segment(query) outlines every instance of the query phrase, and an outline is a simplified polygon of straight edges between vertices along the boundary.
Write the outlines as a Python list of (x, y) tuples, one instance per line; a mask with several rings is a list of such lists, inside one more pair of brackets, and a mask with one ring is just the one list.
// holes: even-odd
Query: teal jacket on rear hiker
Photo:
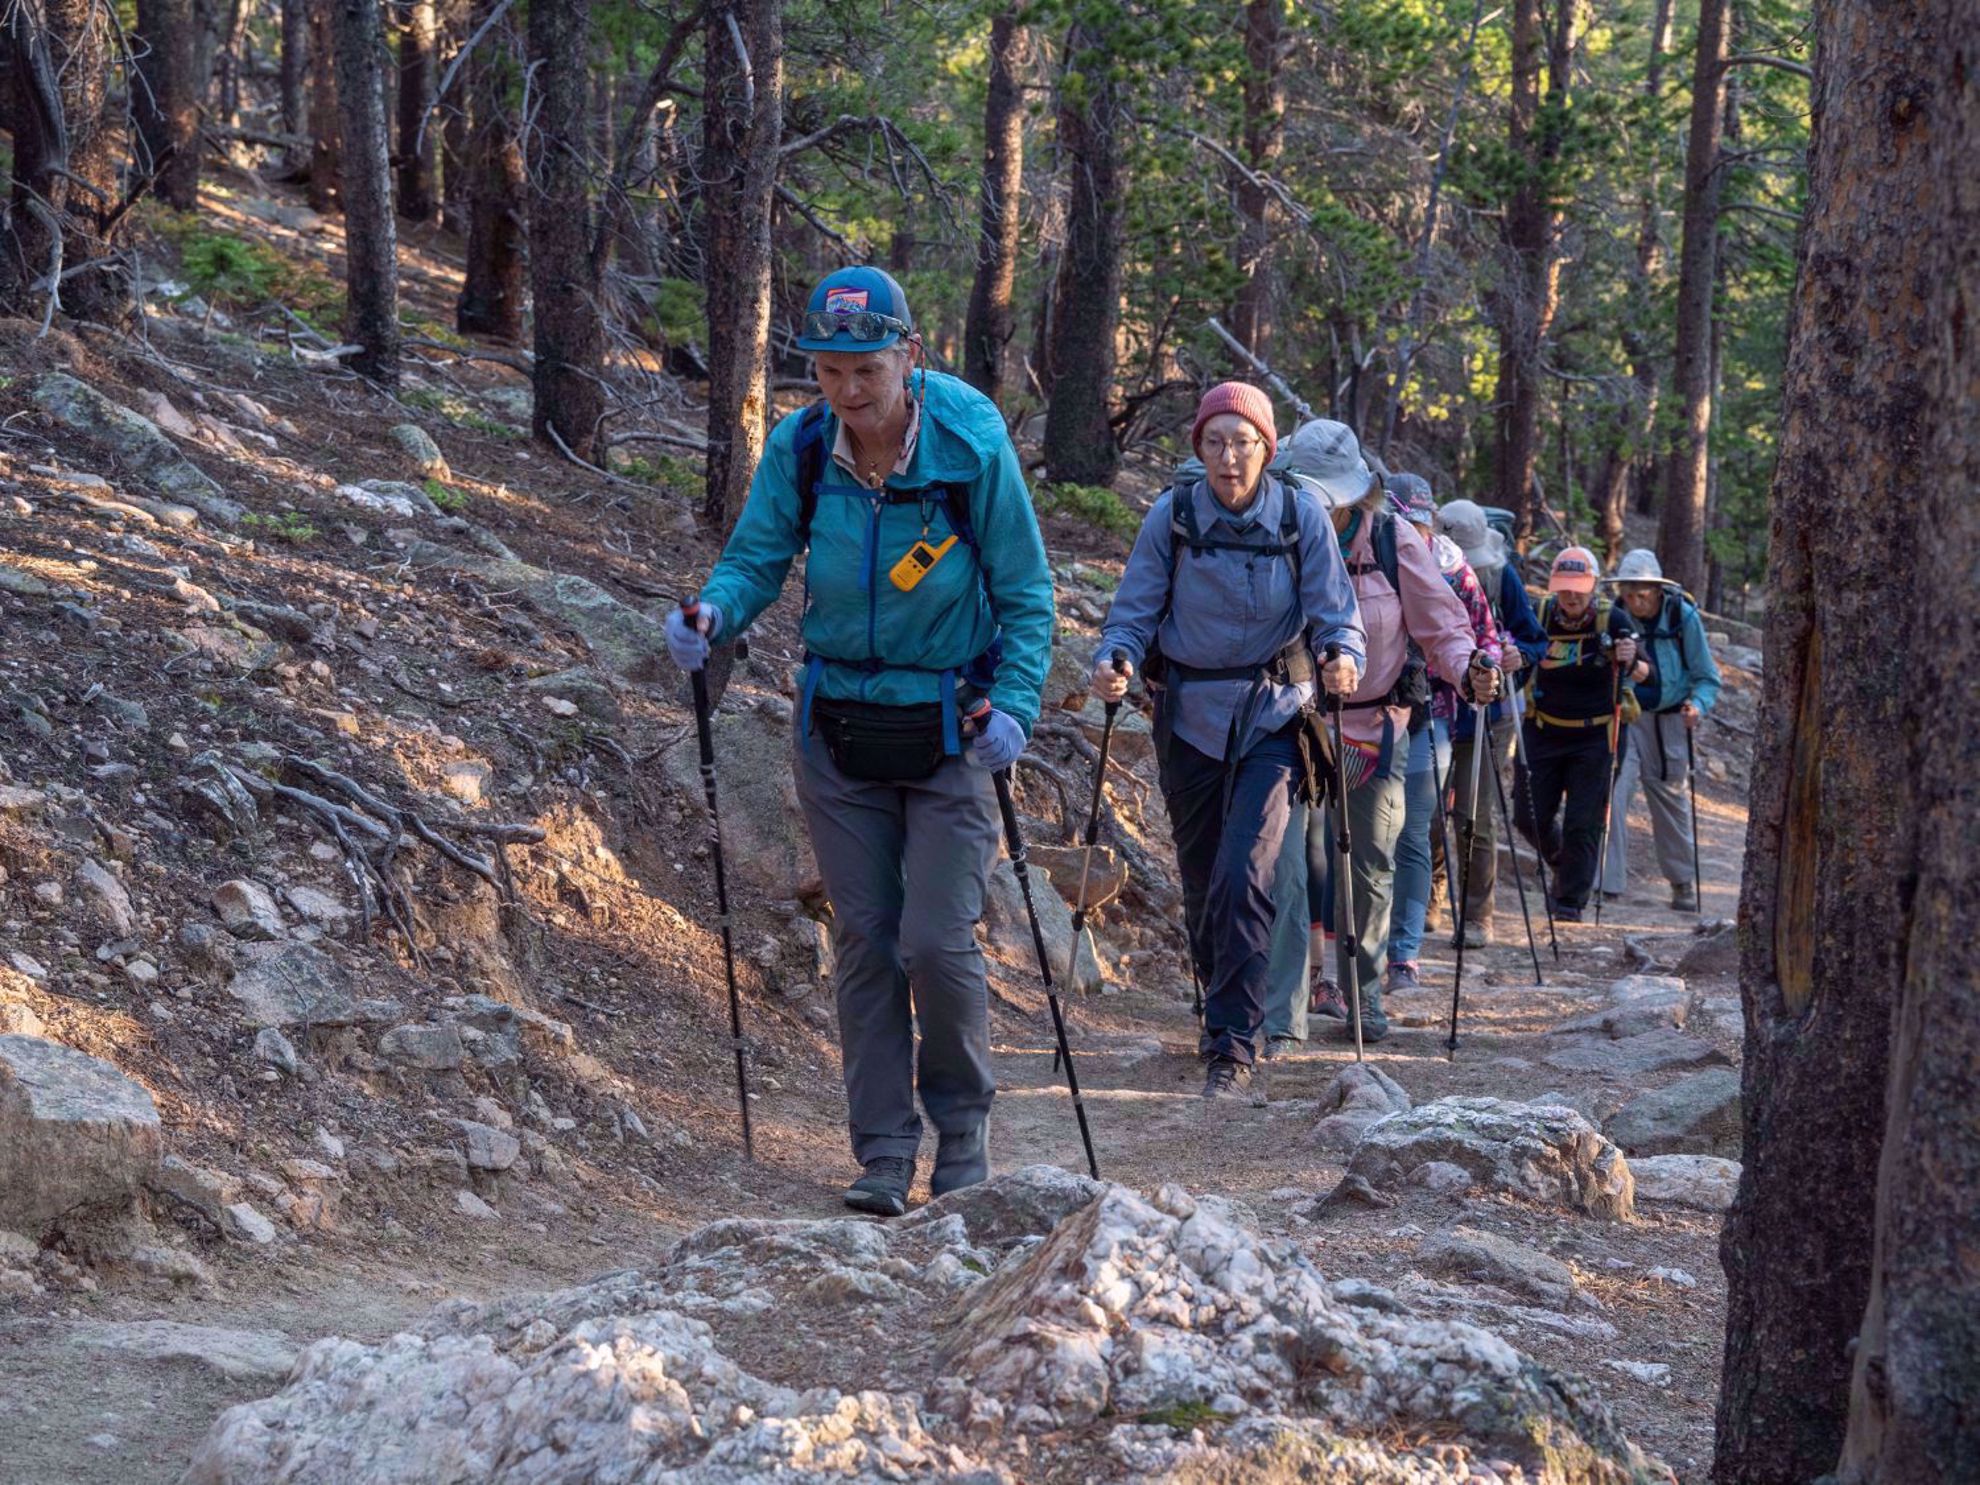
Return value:
[[(909, 467), (876, 492), (864, 488), (830, 458), (839, 422), (822, 403), (782, 418), (770, 435), (744, 510), (700, 596), (722, 610), (724, 639), (740, 634), (779, 595), (795, 557), (807, 547), (804, 519), (809, 514), (801, 726), (814, 696), (899, 706), (951, 701), (961, 680), (987, 687), (990, 703), (1032, 731), (1050, 658), (1054, 589), (1029, 492), (1001, 414), (992, 401), (954, 376), (916, 372), (912, 382), (923, 406)], [(959, 538), (909, 590), (899, 588), (889, 575), (919, 540), (939, 549), (951, 534)], [(816, 472), (813, 501), (800, 498), (799, 463)]]

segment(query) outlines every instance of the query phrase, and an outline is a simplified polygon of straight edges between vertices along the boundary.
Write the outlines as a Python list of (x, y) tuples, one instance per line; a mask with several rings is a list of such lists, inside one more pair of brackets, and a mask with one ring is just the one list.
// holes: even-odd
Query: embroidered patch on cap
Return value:
[(1557, 559), (1554, 565), (1554, 571), (1562, 573), (1588, 573), (1594, 571), (1590, 565), (1578, 557), (1564, 555)]
[(867, 309), (869, 301), (869, 291), (862, 289), (842, 288), (834, 287), (827, 291), (823, 312), (844, 315)]

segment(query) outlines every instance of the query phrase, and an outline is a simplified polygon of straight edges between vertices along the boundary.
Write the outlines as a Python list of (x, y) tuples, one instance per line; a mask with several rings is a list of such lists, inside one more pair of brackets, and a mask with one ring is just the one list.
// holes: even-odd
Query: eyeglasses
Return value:
[(1264, 447), (1263, 441), (1255, 438), (1239, 438), (1227, 441), (1221, 438), (1209, 437), (1202, 440), (1201, 450), (1206, 463), (1217, 463), (1231, 456), (1242, 463)]
[(829, 340), (842, 333), (859, 342), (880, 341), (890, 333), (911, 334), (913, 328), (901, 319), (877, 312), (863, 310), (847, 313), (828, 311), (808, 311), (803, 320), (804, 337), (813, 340)]

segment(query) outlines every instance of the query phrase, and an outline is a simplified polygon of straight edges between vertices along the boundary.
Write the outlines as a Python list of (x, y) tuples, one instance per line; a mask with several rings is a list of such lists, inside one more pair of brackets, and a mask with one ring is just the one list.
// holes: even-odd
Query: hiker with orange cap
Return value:
[(1616, 756), (1636, 711), (1633, 684), (1646, 678), (1648, 667), (1639, 655), (1638, 628), (1626, 607), (1595, 596), (1601, 569), (1587, 548), (1568, 547), (1555, 557), (1539, 619), (1548, 645), (1535, 670), (1524, 728), (1528, 773), (1516, 789), (1516, 825), (1552, 867), (1553, 915), (1557, 921), (1579, 922), (1594, 886)]
[(1297, 483), (1267, 473), (1278, 443), (1272, 404), (1263, 390), (1229, 381), (1204, 394), (1194, 421), (1191, 441), (1205, 473), (1181, 478), (1156, 500), (1137, 537), (1095, 652), (1091, 692), (1104, 702), (1119, 701), (1134, 669), (1145, 670), (1157, 696), (1155, 730), (1161, 784), (1178, 855), (1191, 953), (1205, 991), (1199, 1053), (1206, 1067), (1204, 1098), (1240, 1097), (1249, 1092), (1263, 1027), (1277, 865), (1298, 779), (1308, 768), (1302, 748), (1319, 694), (1350, 696), (1360, 684), (1367, 649), (1354, 592), (1321, 500)]

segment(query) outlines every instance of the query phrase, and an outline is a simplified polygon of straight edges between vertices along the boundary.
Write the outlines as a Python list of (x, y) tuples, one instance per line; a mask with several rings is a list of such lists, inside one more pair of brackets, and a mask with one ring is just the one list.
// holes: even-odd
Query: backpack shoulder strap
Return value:
[(1389, 511), (1374, 512), (1374, 523), (1371, 533), (1371, 545), (1376, 561), (1391, 589), (1400, 597), (1398, 541), (1396, 518)]
[(798, 531), (801, 545), (808, 547), (812, 523), (818, 503), (817, 486), (823, 475), (827, 454), (824, 441), (824, 420), (829, 404), (821, 398), (800, 412), (795, 445), (799, 507)]
[(1303, 603), (1303, 558), (1301, 550), (1302, 531), (1298, 497), (1299, 487), (1291, 479), (1280, 477), (1282, 496), (1282, 517), (1280, 525), (1280, 542), (1291, 562), (1294, 581), (1294, 597), (1296, 606)]

